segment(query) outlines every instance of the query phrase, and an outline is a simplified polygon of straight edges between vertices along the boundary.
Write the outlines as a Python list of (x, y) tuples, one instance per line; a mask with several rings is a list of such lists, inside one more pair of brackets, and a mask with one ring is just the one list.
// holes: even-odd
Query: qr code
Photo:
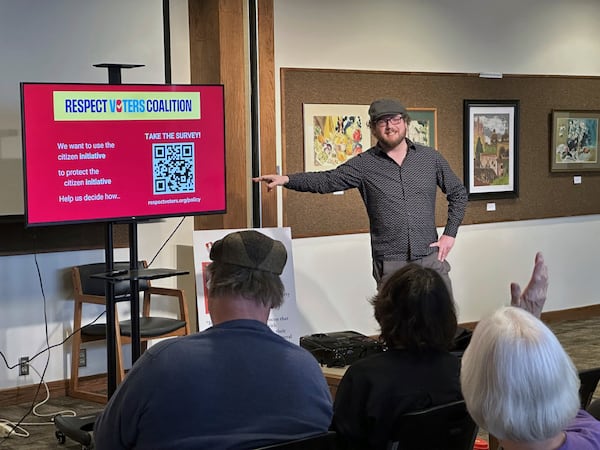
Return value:
[(153, 155), (153, 174), (154, 194), (167, 194), (195, 192), (194, 153), (194, 143), (156, 143), (152, 145)]

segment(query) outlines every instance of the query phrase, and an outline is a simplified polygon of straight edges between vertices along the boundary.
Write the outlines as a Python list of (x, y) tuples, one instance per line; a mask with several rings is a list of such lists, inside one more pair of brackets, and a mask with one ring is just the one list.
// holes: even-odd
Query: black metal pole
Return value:
[[(107, 353), (107, 398), (110, 398), (114, 393), (117, 386), (116, 359), (117, 355), (116, 348), (116, 333), (121, 331), (116, 329), (115, 318), (115, 313), (116, 303), (114, 289), (114, 283), (108, 279), (105, 284), (106, 300), (106, 331)], [(95, 64), (94, 67), (107, 68), (109, 84), (121, 84), (121, 69), (128, 68), (142, 67), (144, 65), (135, 64), (100, 63), (102, 64)], [(105, 257), (106, 271), (111, 272), (114, 268), (113, 222), (107, 222), (105, 230)], [(137, 322), (137, 353), (139, 357), (140, 348), (139, 323), (139, 294), (132, 289), (131, 294), (132, 313), (132, 354), (133, 356), (135, 346), (133, 324)], [(130, 234), (130, 248), (135, 246), (136, 259), (131, 261), (137, 265), (137, 232), (135, 241), (131, 241), (131, 232)], [(133, 316), (134, 313), (133, 308), (134, 302), (137, 307), (137, 316)], [(135, 303), (133, 298), (138, 299)]]
[[(116, 377), (117, 377), (116, 360), (116, 337), (115, 314), (115, 307), (116, 303), (115, 298), (114, 283), (108, 280), (105, 282), (106, 304), (106, 334), (107, 356), (107, 398), (110, 398), (115, 391), (117, 386)], [(105, 257), (106, 271), (111, 272), (114, 268), (114, 256), (113, 251), (114, 247), (113, 240), (113, 226), (112, 222), (107, 222), (105, 229)], [(76, 358), (76, 355), (71, 356)]]
[(163, 0), (162, 4), (163, 14), (163, 35), (164, 57), (165, 84), (172, 84), (171, 63), (171, 46), (170, 23), (170, 0)]
[[(258, 78), (258, 36), (257, 11), (256, 0), (249, 0), (249, 35), (250, 47), (249, 51), (250, 59), (250, 84), (251, 100), (250, 98), (251, 118), (250, 122), (251, 130), (251, 169), (253, 178), (259, 176), (261, 171), (260, 162), (260, 119), (259, 115), (260, 107), (260, 98)], [(259, 183), (252, 183), (252, 219), (253, 227), (262, 227), (261, 197), (261, 187)]]
[[(140, 318), (139, 295), (139, 279), (136, 277), (130, 279), (131, 302), (131, 352), (132, 364), (135, 363), (141, 354)], [(129, 224), (130, 262), (130, 267), (133, 271), (138, 269), (138, 249), (137, 222), (134, 221)]]

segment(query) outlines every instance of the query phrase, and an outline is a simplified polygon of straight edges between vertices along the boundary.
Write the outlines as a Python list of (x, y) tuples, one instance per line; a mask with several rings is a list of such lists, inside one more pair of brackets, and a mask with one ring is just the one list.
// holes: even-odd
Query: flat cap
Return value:
[(394, 99), (385, 98), (376, 100), (370, 105), (369, 110), (369, 114), (371, 122), (374, 122), (380, 118), (386, 116), (395, 115), (399, 114), (406, 115), (407, 112), (404, 106), (398, 101)]
[(212, 261), (231, 264), (252, 269), (264, 271), (279, 275), (283, 272), (287, 259), (287, 251), (282, 243), (254, 230), (247, 230), (230, 233), (214, 243), (211, 248), (209, 257)]

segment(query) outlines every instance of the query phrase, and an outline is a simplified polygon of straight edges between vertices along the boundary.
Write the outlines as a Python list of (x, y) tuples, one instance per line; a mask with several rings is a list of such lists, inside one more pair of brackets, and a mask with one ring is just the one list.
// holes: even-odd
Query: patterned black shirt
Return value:
[(448, 216), (444, 234), (455, 238), (464, 216), (468, 198), (464, 185), (451, 169), (444, 157), (434, 149), (407, 141), (408, 150), (401, 167), (376, 145), (332, 170), (321, 172), (310, 172), (291, 174), (285, 187), (296, 191), (320, 193), (329, 193), (354, 188), (358, 189), (365, 204), (370, 224), (371, 243), (373, 258), (377, 260), (410, 260), (423, 257), (438, 250), (428, 246), (438, 240), (435, 219), (435, 208), (437, 185), (446, 196), (448, 205)]

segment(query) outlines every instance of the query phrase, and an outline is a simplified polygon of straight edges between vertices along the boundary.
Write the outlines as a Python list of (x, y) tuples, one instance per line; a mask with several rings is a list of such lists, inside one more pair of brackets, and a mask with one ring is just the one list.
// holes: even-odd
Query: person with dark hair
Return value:
[(454, 303), (447, 292), (440, 283), (440, 279), (433, 270), (409, 264), (405, 270), (400, 270), (392, 275), (389, 283), (385, 284), (380, 292), (372, 301), (374, 308), (374, 315), (381, 328), (381, 337), (386, 343), (388, 347), (397, 348), (404, 348), (416, 351), (423, 349), (447, 350), (451, 344), (457, 328), (457, 321)]
[[(373, 275), (379, 288), (387, 276), (409, 262), (432, 268), (439, 272), (451, 291), (450, 266), (446, 259), (453, 245), (467, 205), (467, 195), (465, 186), (453, 171), (443, 155), (433, 148), (414, 143), (406, 137), (410, 121), (409, 114), (403, 105), (395, 99), (384, 98), (373, 101), (369, 107), (370, 129), (378, 144), (368, 150), (358, 154), (334, 169), (320, 172), (309, 172), (284, 175), (272, 174), (255, 177), (253, 181), (266, 183), (268, 192), (277, 186), (302, 192), (327, 193), (355, 188), (359, 190), (369, 216), (373, 267)], [(448, 215), (442, 236), (438, 236), (435, 219), (435, 205), (438, 186), (446, 196), (448, 203)]]
[(331, 395), (320, 367), (315, 359), (309, 352), (274, 333), (267, 325), (270, 310), (283, 304), (284, 287), (280, 277), (287, 260), (287, 251), (282, 243), (254, 230), (232, 232), (214, 243), (210, 252), (211, 263), (208, 268), (208, 306), (213, 326), (203, 332), (162, 341), (149, 348), (134, 365), (97, 420), (94, 432), (95, 448), (99, 450), (138, 449), (249, 449), (326, 432), (330, 426), (332, 414)]
[(457, 319), (454, 302), (445, 282), (436, 270), (409, 263), (390, 276), (372, 300), (375, 317), (380, 326), (381, 334), (380, 339), (387, 345), (387, 351), (361, 359), (350, 366), (339, 384), (334, 403), (333, 429), (338, 432), (345, 447), (358, 450), (385, 449), (393, 425), (402, 414), (461, 399), (459, 375), (460, 365), (459, 358), (450, 352), (457, 327)]
[[(386, 449), (392, 428), (403, 414), (451, 402), (462, 398), (460, 379), (460, 358), (449, 350), (453, 347), (457, 326), (455, 304), (443, 280), (436, 271), (413, 264), (407, 264), (389, 277), (372, 300), (375, 317), (381, 327), (380, 339), (387, 345), (387, 351), (358, 360), (348, 368), (338, 387), (334, 403), (334, 415), (332, 428), (338, 431), (343, 447), (354, 450), (375, 450)], [(510, 283), (511, 305), (539, 315), (546, 300), (548, 285), (548, 272), (542, 255), (539, 251), (535, 257), (535, 262), (530, 281), (523, 291), (518, 283)]]

